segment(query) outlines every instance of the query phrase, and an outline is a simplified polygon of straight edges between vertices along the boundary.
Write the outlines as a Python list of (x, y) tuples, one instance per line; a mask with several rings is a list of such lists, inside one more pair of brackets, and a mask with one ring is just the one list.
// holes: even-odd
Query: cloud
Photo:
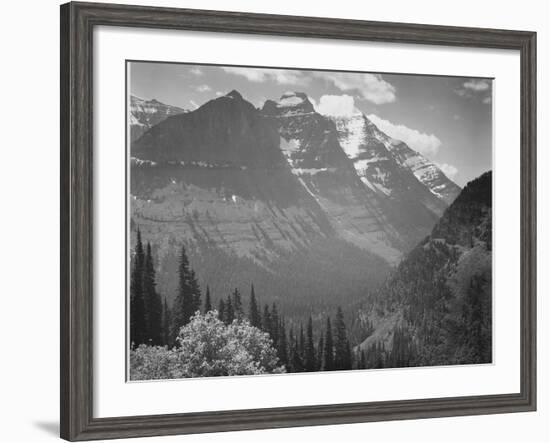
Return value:
[(209, 86), (205, 84), (203, 84), (198, 86), (197, 85), (196, 90), (199, 92), (206, 92), (211, 91), (212, 88)]
[(195, 67), (190, 70), (190, 71), (193, 75), (200, 76), (204, 75), (203, 74), (203, 72), (200, 68), (196, 67)]
[(463, 88), (476, 92), (489, 90), (490, 86), (489, 80), (481, 79), (482, 80), (476, 79), (472, 79), (462, 84)]
[(224, 72), (244, 77), (250, 81), (258, 83), (272, 81), (279, 84), (294, 85), (308, 85), (314, 77), (321, 79), (331, 84), (339, 90), (343, 92), (355, 92), (361, 97), (375, 104), (379, 104), (390, 103), (396, 101), (396, 91), (395, 87), (383, 79), (381, 75), (362, 73), (317, 72), (276, 69), (252, 68), (230, 67), (221, 67)]
[(455, 89), (455, 93), (461, 97), (474, 100), (480, 100), (484, 104), (490, 104), (492, 101), (492, 85), (491, 80), (485, 79), (471, 79), (466, 81), (459, 87)]
[(250, 81), (260, 83), (260, 82), (273, 81), (279, 84), (300, 85), (309, 84), (310, 78), (301, 71), (274, 69), (250, 68), (226, 67), (220, 68), (227, 73), (242, 76), (246, 78)]
[(220, 96), (224, 95), (224, 93), (220, 91), (216, 91), (215, 94), (215, 95), (219, 97)]
[(426, 134), (414, 129), (409, 128), (405, 125), (395, 124), (387, 120), (381, 118), (373, 114), (368, 115), (368, 117), (379, 129), (391, 137), (403, 141), (413, 149), (424, 155), (431, 157), (437, 153), (442, 144), (441, 140), (433, 134)]
[(331, 116), (350, 116), (359, 112), (355, 106), (355, 102), (353, 96), (347, 95), (323, 95), (320, 99), (319, 103), (315, 107), (320, 114)]
[(364, 99), (378, 105), (388, 103), (396, 102), (396, 88), (392, 85), (383, 79), (381, 75), (365, 73), (361, 74), (357, 73), (319, 72), (314, 74), (314, 75), (327, 81), (343, 92), (355, 91)]
[(189, 100), (190, 104), (195, 108), (193, 109), (196, 109), (200, 106), (193, 100)]
[(448, 178), (453, 179), (457, 175), (459, 171), (458, 170), (455, 166), (445, 163), (441, 164), (438, 164), (438, 166)]

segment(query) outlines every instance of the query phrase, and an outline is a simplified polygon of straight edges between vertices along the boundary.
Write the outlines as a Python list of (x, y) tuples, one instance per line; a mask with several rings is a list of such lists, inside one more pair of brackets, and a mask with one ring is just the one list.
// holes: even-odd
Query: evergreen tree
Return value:
[(294, 336), (291, 331), (292, 338), (289, 337), (291, 343), (290, 352), (290, 358), (291, 372), (303, 372), (304, 367), (303, 366), (303, 362), (302, 358), (300, 354), (298, 338)]
[(305, 349), (305, 371), (312, 372), (316, 370), (316, 364), (315, 351), (313, 337), (313, 332), (312, 319), (310, 315), (308, 322), (307, 329), (307, 335)]
[(261, 324), (262, 322), (262, 327), (264, 331), (264, 332), (271, 333), (272, 328), (271, 323), (271, 315), (269, 309), (269, 307), (266, 303), (264, 306), (263, 318)]
[(138, 346), (146, 342), (146, 320), (143, 281), (145, 258), (140, 230), (138, 228), (137, 235), (137, 239), (131, 275), (130, 288), (130, 339), (133, 346)]
[(374, 368), (382, 368), (386, 367), (386, 361), (385, 348), (383, 344), (379, 342), (375, 345), (375, 353)]
[(171, 335), (170, 337), (171, 331), (171, 312), (167, 302), (166, 297), (165, 296), (163, 300), (162, 331), (162, 345), (167, 346), (171, 345)]
[(249, 307), (249, 319), (252, 326), (259, 328), (261, 328), (261, 314), (257, 302), (255, 295), (254, 286), (255, 285), (251, 284), (250, 300)]
[(223, 299), (220, 299), (218, 306), (218, 317), (220, 320), (225, 322), (225, 309), (226, 311), (225, 303)]
[(345, 370), (349, 370), (353, 369), (354, 362), (353, 359), (353, 355), (350, 342), (349, 343), (349, 339), (346, 339), (345, 347), (344, 362), (344, 368)]
[(327, 321), (325, 334), (324, 347), (324, 356), (323, 371), (330, 371), (334, 370), (334, 357), (333, 340), (331, 326), (330, 317), (327, 317)]
[(323, 361), (324, 353), (323, 355), (324, 345), (324, 340), (323, 335), (321, 332), (318, 342), (316, 356), (317, 356), (316, 363), (316, 371), (321, 371), (323, 368)]
[(198, 311), (200, 311), (201, 305), (201, 292), (199, 284), (194, 270), (192, 268), (190, 271), (190, 275), (189, 279), (192, 296), (192, 306), (193, 310), (191, 316), (192, 316)]
[(234, 317), (239, 320), (243, 319), (244, 315), (241, 297), (238, 288), (235, 288), (232, 295), (232, 304), (234, 312)]
[(284, 319), (281, 320), (279, 327), (279, 332), (277, 352), (278, 357), (281, 363), (288, 367), (288, 350), (286, 333), (286, 329)]
[(350, 363), (351, 361), (351, 357), (348, 353), (349, 345), (347, 337), (346, 328), (342, 308), (338, 306), (335, 323), (335, 346), (334, 369), (337, 370), (342, 370), (351, 369)]
[(154, 345), (160, 345), (162, 341), (162, 300), (156, 289), (156, 278), (151, 246), (148, 241), (146, 250), (143, 279), (143, 286), (146, 326), (144, 333), (147, 343)]
[(196, 295), (195, 293), (198, 285), (190, 268), (188, 258), (186, 253), (185, 246), (182, 245), (179, 262), (178, 272), (179, 276), (178, 287), (178, 291), (173, 308), (173, 328), (172, 335), (174, 341), (177, 336), (181, 327), (187, 324), (195, 311), (196, 303)]
[(304, 364), (305, 364), (305, 338), (303, 326), (304, 325), (300, 324), (300, 330), (298, 346), (298, 351), (301, 359)]
[(212, 306), (210, 292), (208, 284), (206, 287), (205, 301), (204, 304), (204, 313), (206, 314), (208, 312), (212, 311)]
[(271, 323), (271, 327), (269, 332), (271, 337), (273, 341), (273, 345), (276, 349), (278, 347), (279, 333), (279, 317), (276, 305), (273, 302), (270, 318)]
[(235, 313), (232, 301), (231, 296), (228, 296), (225, 303), (225, 309), (224, 322), (227, 324), (231, 324), (235, 318)]

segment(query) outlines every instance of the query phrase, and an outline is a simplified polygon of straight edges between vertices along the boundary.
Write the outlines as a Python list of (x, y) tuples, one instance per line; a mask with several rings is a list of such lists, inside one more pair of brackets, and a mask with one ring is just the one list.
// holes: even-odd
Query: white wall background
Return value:
[[(59, 212), (58, 198), (59, 188), (59, 2), (52, 0), (28, 0), (3, 4), (0, 45), (2, 60), (0, 71), (0, 196), (2, 200), (0, 274), (0, 411), (1, 417), (0, 440), (8, 442), (33, 442), (55, 441), (58, 434), (58, 366)], [(168, 6), (391, 21), (533, 30), (538, 32), (539, 212), (539, 347), (539, 412), (532, 413), (424, 420), (202, 435), (196, 436), (153, 438), (145, 441), (200, 443), (217, 442), (371, 441), (396, 442), (514, 442), (518, 441), (547, 442), (550, 434), (550, 387), (546, 376), (550, 369), (550, 349), (545, 338), (549, 336), (550, 306), (544, 295), (550, 290), (550, 279), (545, 275), (550, 261), (550, 228), (545, 232), (542, 227), (550, 223), (550, 200), (544, 196), (550, 185), (550, 176), (545, 174), (544, 165), (550, 164), (550, 136), (544, 124), (550, 120), (549, 80), (550, 48), (550, 16), (543, 2), (532, 0), (511, 3), (468, 0), (454, 3), (426, 0), (386, 0), (382, 2), (360, 2), (356, 0), (340, 0), (331, 2), (284, 0), (265, 2), (249, 0), (194, 0), (128, 1), (118, 0), (119, 3), (150, 4)]]

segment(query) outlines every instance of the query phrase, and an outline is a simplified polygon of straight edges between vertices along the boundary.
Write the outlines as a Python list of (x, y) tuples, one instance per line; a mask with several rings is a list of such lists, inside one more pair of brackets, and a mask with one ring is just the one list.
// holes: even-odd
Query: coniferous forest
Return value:
[[(155, 271), (149, 243), (144, 247), (139, 229), (132, 260), (130, 316), (131, 320), (130, 331), (131, 348), (130, 355), (131, 380), (196, 376), (213, 376), (258, 373), (306, 372), (362, 369), (377, 366), (365, 358), (365, 352), (353, 353), (342, 308), (338, 308), (333, 317), (327, 316), (325, 327), (314, 330), (311, 315), (305, 324), (290, 324), (275, 303), (270, 305), (261, 303), (261, 295), (256, 292), (252, 281), (246, 297), (236, 287), (230, 294), (223, 294), (218, 297), (211, 293), (208, 284), (203, 291), (199, 285), (194, 271), (191, 267), (184, 246), (179, 253), (179, 288), (174, 304), (171, 308), (156, 290)], [(184, 350), (209, 345), (217, 346), (204, 355), (200, 366), (188, 371), (182, 368), (193, 367), (191, 360), (198, 358), (196, 351), (185, 355)], [(253, 364), (232, 348), (242, 346)]]

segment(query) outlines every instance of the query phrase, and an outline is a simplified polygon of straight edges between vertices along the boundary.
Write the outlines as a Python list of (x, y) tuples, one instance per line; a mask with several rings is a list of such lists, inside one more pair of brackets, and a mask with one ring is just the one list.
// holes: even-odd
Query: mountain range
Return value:
[(146, 100), (137, 96), (131, 95), (130, 98), (129, 120), (131, 141), (135, 140), (152, 127), (170, 116), (183, 113), (188, 111), (181, 108), (162, 103), (155, 99), (150, 100)]
[(305, 94), (296, 92), (284, 93), (279, 100), (267, 100), (261, 109), (256, 108), (235, 90), (190, 112), (153, 101), (131, 97), (130, 121), (132, 133), (130, 183), (132, 242), (137, 228), (153, 246), (159, 265), (158, 284), (160, 291), (170, 299), (176, 289), (178, 249), (185, 244), (202, 286), (208, 284), (213, 294), (226, 295), (234, 286), (245, 290), (252, 282), (265, 301), (276, 301), (288, 312), (309, 312), (314, 303), (317, 314), (336, 305), (347, 305), (363, 298), (365, 293), (380, 286), (400, 259), (429, 233), (460, 190), (437, 166), (402, 142), (387, 136), (363, 114), (343, 118), (333, 118), (319, 114)]

